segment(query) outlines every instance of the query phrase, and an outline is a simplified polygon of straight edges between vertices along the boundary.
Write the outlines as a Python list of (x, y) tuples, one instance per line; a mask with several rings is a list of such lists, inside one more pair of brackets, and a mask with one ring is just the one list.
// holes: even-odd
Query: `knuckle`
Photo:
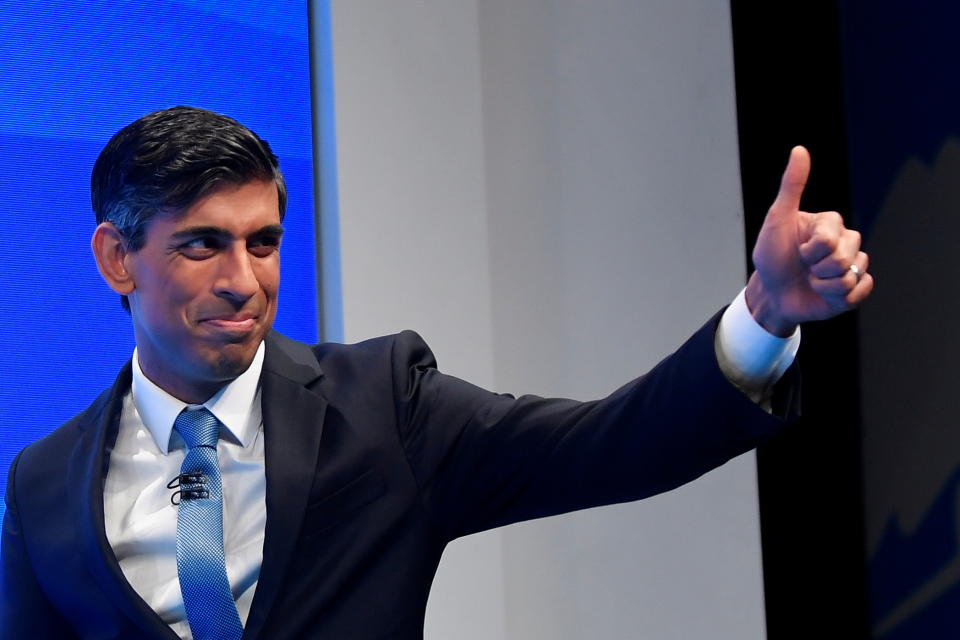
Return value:
[(835, 211), (825, 211), (817, 214), (817, 220), (819, 226), (831, 228), (835, 230), (843, 226), (843, 220), (839, 213)]
[(814, 233), (813, 238), (817, 244), (833, 252), (837, 247), (839, 237), (835, 230), (828, 227), (818, 226)]

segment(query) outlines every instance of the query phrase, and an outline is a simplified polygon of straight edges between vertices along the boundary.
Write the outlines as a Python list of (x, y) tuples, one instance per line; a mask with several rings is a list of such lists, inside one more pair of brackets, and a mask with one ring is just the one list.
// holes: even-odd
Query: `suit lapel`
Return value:
[(73, 519), (87, 567), (110, 601), (114, 604), (150, 638), (177, 639), (176, 635), (145, 602), (126, 580), (107, 539), (104, 522), (103, 499), (103, 484), (109, 461), (106, 450), (113, 447), (117, 437), (123, 399), (130, 387), (131, 367), (129, 362), (122, 370), (112, 388), (103, 394), (84, 414), (78, 427), (82, 433), (68, 465), (67, 473)]
[[(288, 571), (299, 533), (318, 457), (323, 421), (327, 403), (323, 397), (305, 387), (322, 376), (322, 372), (310, 348), (275, 334), (268, 337), (262, 380), (261, 400), (264, 424), (267, 520), (261, 570), (243, 638), (256, 638), (263, 627)], [(78, 427), (82, 433), (67, 470), (73, 520), (89, 571), (108, 598), (149, 638), (176, 640), (177, 636), (135, 591), (126, 580), (106, 537), (103, 508), (103, 483), (109, 462), (106, 452), (116, 441), (124, 396), (130, 388), (131, 369), (129, 361), (113, 385), (84, 414)]]
[(323, 375), (311, 348), (274, 333), (267, 340), (261, 391), (265, 443), (266, 507), (267, 514), (262, 566), (243, 638), (256, 638), (262, 630), (288, 572), (299, 534), (318, 458), (323, 423), (327, 402), (321, 395), (305, 387)]

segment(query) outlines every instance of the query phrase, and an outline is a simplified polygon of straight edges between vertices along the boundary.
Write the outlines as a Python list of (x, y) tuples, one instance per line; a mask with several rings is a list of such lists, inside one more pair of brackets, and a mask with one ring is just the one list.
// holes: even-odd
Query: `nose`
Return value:
[(239, 246), (234, 246), (220, 254), (220, 266), (214, 286), (214, 293), (220, 297), (227, 299), (239, 306), (256, 294), (260, 285), (253, 264), (253, 259), (242, 244), (238, 242)]

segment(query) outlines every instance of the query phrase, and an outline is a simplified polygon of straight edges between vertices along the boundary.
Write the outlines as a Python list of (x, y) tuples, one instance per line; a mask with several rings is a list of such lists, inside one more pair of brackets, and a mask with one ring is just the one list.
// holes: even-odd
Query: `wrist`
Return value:
[(796, 322), (783, 317), (775, 300), (764, 287), (758, 275), (755, 271), (748, 281), (745, 292), (745, 300), (747, 307), (755, 321), (768, 332), (775, 336), (783, 338), (790, 337), (795, 331), (797, 326)]

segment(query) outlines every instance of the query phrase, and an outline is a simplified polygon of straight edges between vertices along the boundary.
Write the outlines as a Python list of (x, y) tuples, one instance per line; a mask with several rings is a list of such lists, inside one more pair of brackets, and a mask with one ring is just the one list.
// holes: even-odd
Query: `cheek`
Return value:
[(277, 259), (272, 260), (259, 265), (256, 271), (258, 281), (262, 290), (268, 299), (275, 299), (278, 291), (280, 278), (279, 263)]
[(193, 306), (202, 301), (204, 292), (210, 289), (204, 285), (208, 280), (208, 276), (202, 267), (202, 263), (197, 263), (197, 267), (177, 270), (173, 272), (168, 272), (158, 284), (155, 302), (159, 302), (160, 308), (156, 310), (158, 314), (169, 318), (180, 317), (189, 317)]
[(212, 276), (206, 272), (211, 271), (206, 263), (197, 263), (200, 268), (182, 269), (171, 275), (164, 284), (167, 295), (171, 300), (180, 301), (187, 301), (195, 298), (204, 292), (210, 290), (209, 282)]

